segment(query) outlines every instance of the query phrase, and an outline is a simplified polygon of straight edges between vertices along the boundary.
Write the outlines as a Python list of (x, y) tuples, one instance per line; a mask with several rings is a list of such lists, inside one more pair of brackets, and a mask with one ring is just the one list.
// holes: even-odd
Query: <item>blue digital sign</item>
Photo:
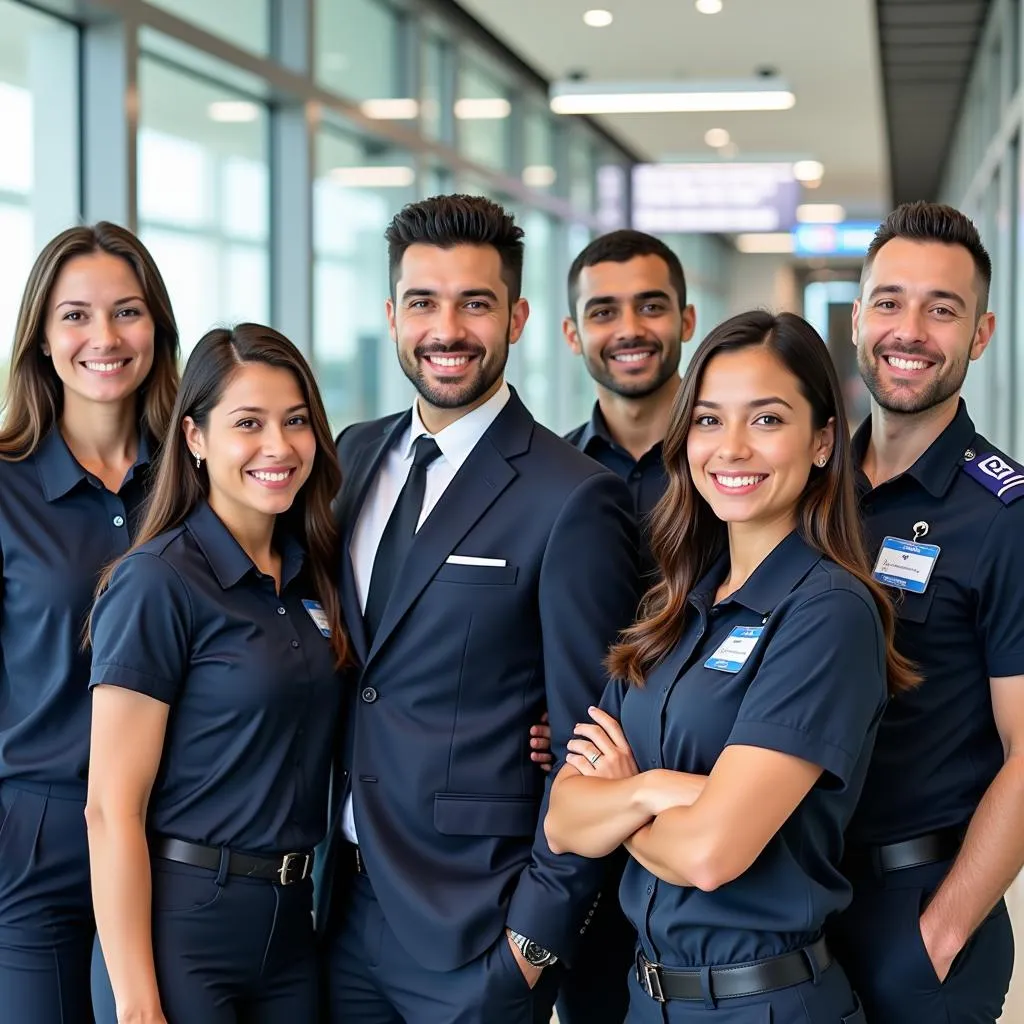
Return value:
[(861, 257), (865, 254), (879, 226), (877, 222), (850, 222), (836, 224), (802, 224), (792, 230), (794, 256), (840, 256)]

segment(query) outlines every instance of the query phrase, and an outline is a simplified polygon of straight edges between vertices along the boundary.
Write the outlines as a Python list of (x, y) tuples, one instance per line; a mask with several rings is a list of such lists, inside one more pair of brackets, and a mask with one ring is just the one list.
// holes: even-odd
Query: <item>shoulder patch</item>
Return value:
[(1000, 452), (994, 450), (978, 451), (971, 449), (965, 455), (964, 472), (996, 497), (1005, 505), (1011, 504), (1024, 496), (1024, 467)]

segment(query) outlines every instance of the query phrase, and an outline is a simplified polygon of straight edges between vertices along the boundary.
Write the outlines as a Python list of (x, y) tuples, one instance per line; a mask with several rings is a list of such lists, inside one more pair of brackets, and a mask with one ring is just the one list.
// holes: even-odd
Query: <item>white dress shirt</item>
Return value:
[[(424, 499), (417, 528), (419, 530), (471, 452), (508, 402), (511, 391), (504, 380), (497, 391), (484, 403), (433, 435), (423, 425), (418, 409), (418, 399), (413, 405), (410, 426), (395, 445), (387, 452), (359, 512), (349, 549), (361, 609), (365, 610), (374, 560), (385, 528), (408, 476), (412, 463), (414, 442), (422, 435), (432, 436), (442, 455), (427, 466)], [(346, 839), (354, 844), (358, 842), (354, 819), (351, 792), (343, 807), (342, 830)]]

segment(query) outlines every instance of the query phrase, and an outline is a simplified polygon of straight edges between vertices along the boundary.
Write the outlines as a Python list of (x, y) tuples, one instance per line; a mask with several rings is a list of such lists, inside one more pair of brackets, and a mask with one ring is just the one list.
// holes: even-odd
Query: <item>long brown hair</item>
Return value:
[[(211, 411), (216, 407), (233, 375), (245, 364), (260, 363), (290, 371), (297, 380), (307, 406), (317, 447), (310, 475), (288, 511), (278, 516), (278, 521), (304, 543), (314, 587), (331, 629), (331, 642), (339, 667), (348, 660), (348, 642), (341, 623), (340, 603), (334, 578), (338, 555), (337, 531), (331, 505), (341, 485), (341, 475), (324, 405), (308, 362), (292, 342), (270, 327), (245, 322), (231, 329), (217, 328), (203, 336), (188, 359), (156, 468), (155, 481), (144, 520), (130, 553), (162, 533), (180, 525), (209, 494), (208, 473), (197, 468), (186, 443), (182, 424), (187, 416), (202, 430), (206, 429)], [(118, 562), (102, 574), (97, 593), (106, 588)]]
[(140, 429), (154, 441), (165, 437), (178, 385), (179, 336), (167, 291), (154, 259), (139, 239), (127, 229), (103, 220), (92, 226), (77, 226), (66, 230), (47, 243), (34, 262), (24, 291), (17, 320), (0, 436), (0, 459), (17, 461), (31, 456), (60, 417), (63, 409), (63, 387), (50, 358), (44, 354), (46, 320), (54, 286), (63, 267), (75, 257), (102, 252), (124, 259), (135, 273), (154, 324), (154, 356), (152, 368), (136, 394)]
[(653, 512), (651, 544), (663, 578), (645, 594), (637, 621), (610, 651), (607, 664), (612, 674), (641, 686), (647, 673), (668, 655), (682, 633), (687, 595), (728, 547), (727, 528), (694, 486), (687, 459), (687, 441), (703, 376), (710, 361), (719, 354), (757, 346), (767, 348), (797, 380), (801, 391), (811, 405), (814, 430), (821, 430), (834, 419), (835, 440), (831, 456), (823, 469), (814, 465), (798, 506), (798, 530), (805, 541), (862, 582), (872, 594), (880, 615), (887, 644), (887, 675), (890, 692), (904, 691), (920, 681), (911, 663), (894, 649), (895, 616), (888, 593), (871, 577), (856, 500), (849, 429), (836, 373), (823, 340), (805, 320), (788, 312), (778, 315), (759, 310), (737, 315), (712, 330), (695, 353), (676, 398), (663, 450), (668, 479), (667, 490)]

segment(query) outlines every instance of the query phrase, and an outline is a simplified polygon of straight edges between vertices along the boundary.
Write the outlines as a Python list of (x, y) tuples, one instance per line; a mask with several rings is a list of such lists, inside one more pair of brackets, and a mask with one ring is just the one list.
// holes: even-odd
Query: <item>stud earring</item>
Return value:
[(201, 468), (202, 460), (200, 454), (197, 452), (193, 453), (196, 461), (196, 468), (199, 469)]
[(827, 461), (827, 457), (823, 456), (817, 460), (817, 464), (821, 469), (826, 465)]

